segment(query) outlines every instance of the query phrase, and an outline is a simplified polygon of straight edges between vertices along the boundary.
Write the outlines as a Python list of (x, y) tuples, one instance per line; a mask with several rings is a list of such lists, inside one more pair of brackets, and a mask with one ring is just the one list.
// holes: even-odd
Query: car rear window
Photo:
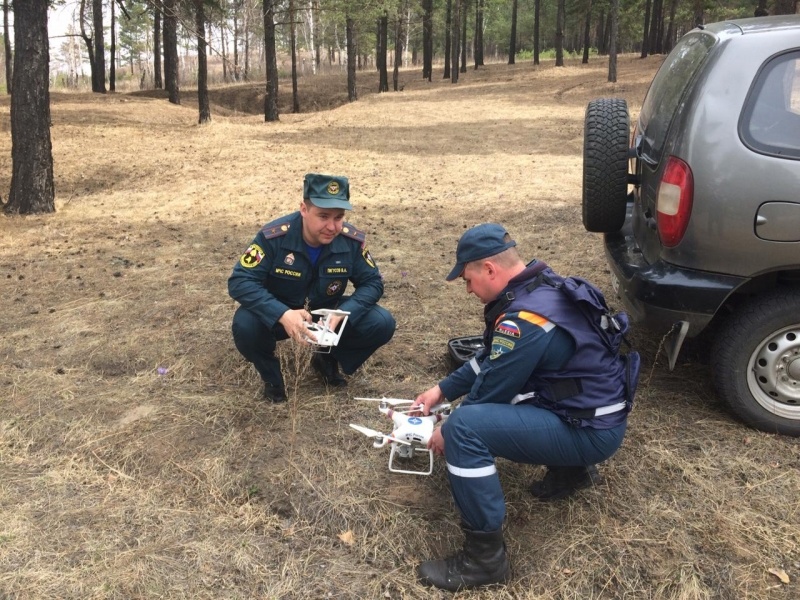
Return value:
[(701, 32), (692, 32), (683, 37), (670, 53), (658, 71), (646, 95), (639, 118), (641, 140), (639, 148), (641, 157), (649, 162), (659, 163), (669, 128), (681, 100), (692, 81), (709, 54), (716, 41), (714, 36)]
[(740, 135), (745, 144), (756, 152), (785, 158), (800, 159), (800, 51), (796, 50), (771, 58), (761, 69), (754, 82), (748, 97), (740, 124)]

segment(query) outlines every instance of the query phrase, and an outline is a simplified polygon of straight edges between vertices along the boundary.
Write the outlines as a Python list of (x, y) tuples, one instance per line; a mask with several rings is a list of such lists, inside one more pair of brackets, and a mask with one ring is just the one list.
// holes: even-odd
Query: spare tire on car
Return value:
[(619, 98), (603, 98), (590, 101), (585, 116), (584, 131), (582, 199), (583, 224), (587, 231), (602, 233), (612, 233), (620, 230), (624, 223), (626, 215), (628, 176), (628, 155), (630, 128), (630, 119), (626, 101)]

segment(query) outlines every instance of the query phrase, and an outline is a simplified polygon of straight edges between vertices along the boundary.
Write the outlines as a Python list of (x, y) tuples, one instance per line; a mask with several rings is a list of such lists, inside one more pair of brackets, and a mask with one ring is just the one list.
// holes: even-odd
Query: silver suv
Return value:
[(612, 284), (633, 320), (662, 333), (671, 331), (668, 347), (669, 369), (673, 368), (684, 340), (707, 330), (714, 332), (710, 366), (718, 392), (738, 417), (757, 429), (800, 437), (800, 15), (739, 20), (702, 26), (686, 34), (667, 57), (652, 82), (632, 133), (626, 103), (621, 99), (600, 99), (589, 102), (585, 122), (583, 186), (583, 224), (588, 231), (604, 233), (606, 255), (612, 271)]

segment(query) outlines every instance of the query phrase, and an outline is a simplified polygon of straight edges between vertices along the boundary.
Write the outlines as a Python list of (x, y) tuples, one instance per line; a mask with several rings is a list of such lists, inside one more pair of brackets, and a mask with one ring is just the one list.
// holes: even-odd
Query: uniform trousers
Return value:
[(579, 428), (568, 424), (552, 411), (536, 406), (487, 403), (461, 406), (454, 410), (442, 427), (448, 476), (454, 501), (461, 514), (464, 525), (471, 530), (487, 532), (500, 530), (505, 518), (505, 502), (494, 459), (500, 457), (519, 463), (554, 466), (589, 466), (607, 459), (614, 454), (622, 443), (627, 422), (610, 429)]
[[(289, 338), (282, 325), (277, 324), (272, 328), (266, 327), (255, 314), (243, 307), (239, 307), (233, 317), (232, 330), (235, 346), (244, 357), (255, 366), (263, 381), (279, 387), (283, 387), (283, 380), (280, 369), (280, 363), (275, 353), (277, 342)], [(351, 374), (369, 358), (379, 347), (387, 343), (393, 336), (396, 324), (392, 315), (382, 307), (375, 305), (355, 323), (348, 321), (337, 346), (332, 349), (331, 354), (338, 362), (345, 374)]]

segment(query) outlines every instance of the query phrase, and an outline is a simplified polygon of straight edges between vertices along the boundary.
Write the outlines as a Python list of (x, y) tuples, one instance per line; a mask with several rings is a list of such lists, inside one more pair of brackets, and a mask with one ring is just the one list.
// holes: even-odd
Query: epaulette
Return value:
[(291, 224), (287, 221), (274, 221), (267, 224), (262, 228), (261, 232), (266, 239), (271, 239), (285, 235), (288, 233)]
[(342, 235), (355, 240), (359, 242), (363, 245), (366, 237), (366, 233), (358, 229), (349, 223), (345, 223), (342, 230)]

